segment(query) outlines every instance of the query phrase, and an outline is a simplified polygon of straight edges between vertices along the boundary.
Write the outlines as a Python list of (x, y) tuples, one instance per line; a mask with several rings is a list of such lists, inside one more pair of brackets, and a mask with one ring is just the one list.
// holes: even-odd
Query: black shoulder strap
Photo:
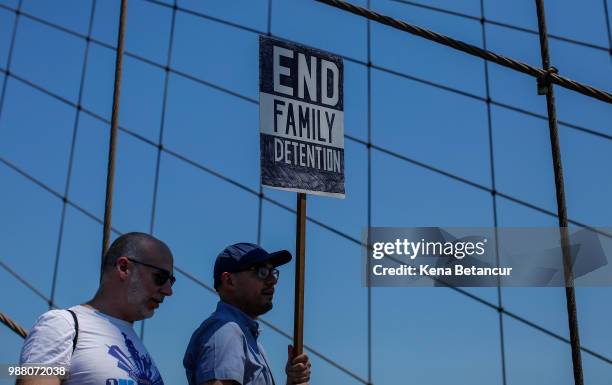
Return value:
[(75, 326), (75, 335), (73, 339), (73, 347), (72, 352), (73, 350), (73, 353), (76, 348), (78, 337), (79, 328), (78, 319), (74, 311), (67, 309), (67, 310), (72, 316), (74, 320)]

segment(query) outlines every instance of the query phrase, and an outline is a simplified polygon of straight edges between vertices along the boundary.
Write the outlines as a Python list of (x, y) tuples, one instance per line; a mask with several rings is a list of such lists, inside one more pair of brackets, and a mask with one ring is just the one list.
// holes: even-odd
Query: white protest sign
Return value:
[(344, 198), (344, 124), (343, 101), (343, 63), (341, 57), (292, 43), (260, 36), (260, 137), (261, 179), (262, 185), (291, 191)]

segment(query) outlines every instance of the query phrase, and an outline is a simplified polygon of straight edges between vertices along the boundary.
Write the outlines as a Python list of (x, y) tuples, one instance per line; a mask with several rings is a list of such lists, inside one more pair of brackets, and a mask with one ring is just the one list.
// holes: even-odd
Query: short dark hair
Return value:
[(115, 265), (118, 258), (122, 256), (130, 256), (138, 259), (146, 247), (153, 242), (162, 244), (164, 243), (149, 234), (138, 232), (131, 232), (122, 235), (115, 239), (104, 255), (104, 269), (105, 271)]

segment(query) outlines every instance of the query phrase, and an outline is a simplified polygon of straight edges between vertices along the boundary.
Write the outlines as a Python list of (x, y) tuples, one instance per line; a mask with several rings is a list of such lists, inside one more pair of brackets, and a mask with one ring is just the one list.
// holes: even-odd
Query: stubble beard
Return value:
[(147, 305), (149, 297), (145, 289), (139, 272), (135, 270), (135, 274), (130, 275), (127, 301), (130, 307), (135, 310), (138, 320), (144, 319), (152, 317), (154, 313), (154, 309), (149, 308)]

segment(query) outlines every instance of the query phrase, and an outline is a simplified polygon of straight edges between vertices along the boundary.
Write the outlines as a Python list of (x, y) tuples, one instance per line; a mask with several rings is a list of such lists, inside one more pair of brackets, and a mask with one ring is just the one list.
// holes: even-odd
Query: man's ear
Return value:
[(221, 275), (221, 281), (228, 287), (233, 287), (234, 285), (234, 280), (231, 273), (227, 272), (223, 272)]
[(128, 261), (127, 257), (123, 256), (121, 256), (116, 260), (115, 264), (115, 268), (119, 275), (120, 279), (124, 280), (127, 278), (128, 270)]

